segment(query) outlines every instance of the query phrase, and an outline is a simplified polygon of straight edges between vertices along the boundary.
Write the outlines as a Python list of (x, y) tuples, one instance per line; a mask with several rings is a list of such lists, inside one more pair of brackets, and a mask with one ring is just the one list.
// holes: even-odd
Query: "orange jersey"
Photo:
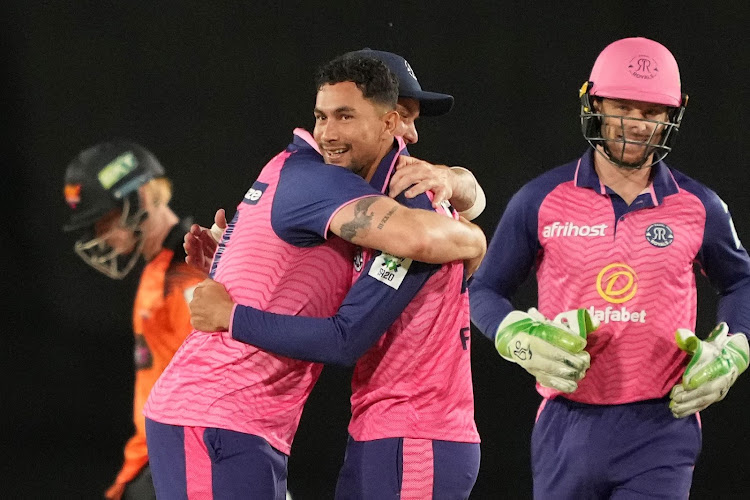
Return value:
[(126, 443), (124, 453), (124, 464), (107, 496), (114, 499), (118, 496), (116, 492), (123, 489), (125, 484), (135, 478), (148, 461), (146, 442), (145, 421), (142, 410), (153, 385), (169, 363), (175, 352), (192, 329), (188, 304), (195, 286), (208, 276), (185, 263), (181, 243), (185, 229), (178, 224), (172, 231), (167, 239), (175, 242), (171, 249), (165, 248), (144, 267), (134, 303), (133, 324), (135, 339), (135, 383), (133, 413), (135, 433)]

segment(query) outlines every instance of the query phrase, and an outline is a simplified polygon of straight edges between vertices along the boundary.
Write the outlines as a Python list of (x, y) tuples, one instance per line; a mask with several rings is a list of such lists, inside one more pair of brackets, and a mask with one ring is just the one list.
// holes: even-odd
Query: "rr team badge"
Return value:
[(654, 223), (647, 228), (645, 235), (648, 242), (653, 246), (661, 248), (668, 246), (674, 241), (674, 234), (671, 228), (667, 225), (663, 223)]

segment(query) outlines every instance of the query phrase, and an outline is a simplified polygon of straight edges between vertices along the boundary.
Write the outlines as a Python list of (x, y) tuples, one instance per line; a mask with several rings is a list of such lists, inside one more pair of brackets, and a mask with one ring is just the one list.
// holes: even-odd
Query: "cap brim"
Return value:
[(420, 102), (420, 116), (438, 116), (446, 114), (452, 109), (454, 102), (454, 97), (450, 95), (432, 92), (422, 91), (419, 91), (406, 94), (400, 94), (399, 97), (414, 98)]

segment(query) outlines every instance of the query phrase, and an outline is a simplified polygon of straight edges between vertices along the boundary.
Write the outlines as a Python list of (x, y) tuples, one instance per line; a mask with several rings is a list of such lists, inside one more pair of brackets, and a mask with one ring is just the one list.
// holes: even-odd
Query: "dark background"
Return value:
[[(711, 185), (730, 206), (740, 237), (750, 242), (747, 146), (750, 17), (743, 2), (650, 2), (550, 3), (512, 2), (348, 2), (323, 2), (4, 2), (2, 36), (5, 99), (2, 192), (10, 211), (3, 224), (4, 379), (2, 400), (3, 498), (99, 498), (120, 467), (122, 446), (131, 433), (132, 361), (131, 307), (138, 271), (116, 284), (81, 263), (72, 251), (73, 240), (59, 230), (67, 212), (62, 193), (65, 165), (81, 149), (115, 136), (130, 137), (154, 151), (175, 184), (174, 209), (208, 225), (216, 207), (233, 209), (264, 163), (287, 144), (294, 126), (312, 127), (314, 67), (341, 53), (367, 46), (399, 53), (410, 61), (424, 88), (454, 94), (457, 105), (447, 117), (419, 119), (420, 141), (411, 154), (436, 162), (471, 167), (488, 195), (488, 207), (478, 221), (490, 237), (507, 200), (523, 183), (547, 169), (577, 157), (586, 147), (579, 130), (577, 92), (601, 48), (622, 36), (654, 37), (672, 50), (681, 67), (683, 88), (691, 97), (676, 149), (668, 159), (671, 165)], [(531, 485), (528, 447), (538, 398), (528, 374), (497, 357), (490, 343), (474, 332), (473, 360), (477, 423), (483, 440), (481, 469), (472, 498), (530, 498)], [(289, 487), (296, 500), (330, 498), (345, 446), (350, 371), (327, 367), (305, 410), (289, 464)], [(744, 498), (750, 486), (749, 387), (746, 374), (723, 402), (703, 412), (704, 448), (695, 473), (693, 498)], [(699, 334), (713, 327), (715, 295), (700, 277)], [(534, 305), (535, 284), (530, 280), (516, 299), (519, 307)]]

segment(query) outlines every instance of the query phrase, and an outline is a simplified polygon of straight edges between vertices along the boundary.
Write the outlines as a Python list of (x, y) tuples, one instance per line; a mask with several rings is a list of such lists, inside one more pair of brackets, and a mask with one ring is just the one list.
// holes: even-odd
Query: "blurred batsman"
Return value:
[[(689, 99), (682, 92), (677, 61), (666, 47), (647, 38), (626, 38), (611, 43), (598, 56), (579, 93), (582, 132), (590, 147), (580, 158), (552, 170), (527, 183), (511, 199), (499, 223), (484, 260), (470, 285), (472, 322), (494, 342), (501, 354), (533, 374), (543, 399), (530, 441), (535, 499), (642, 498), (688, 498), (702, 439), (697, 412), (722, 399), (748, 364), (748, 343), (744, 333), (750, 329), (750, 258), (738, 239), (727, 205), (710, 189), (663, 162), (673, 146)], [(704, 341), (695, 336), (697, 296), (694, 264), (698, 264), (718, 294), (718, 326)], [(533, 268), (538, 286), (538, 310), (516, 311), (510, 300)], [(552, 325), (573, 331), (573, 337), (551, 329), (548, 318), (556, 318)]]
[(188, 305), (195, 287), (206, 275), (185, 263), (185, 255), (182, 245), (183, 235), (190, 226), (190, 220), (179, 218), (169, 206), (172, 193), (171, 183), (164, 175), (164, 170), (154, 155), (138, 144), (118, 140), (98, 144), (79, 153), (67, 167), (64, 192), (71, 214), (63, 230), (81, 233), (75, 244), (75, 252), (88, 264), (110, 278), (123, 279), (142, 257), (147, 261), (140, 278), (133, 310), (135, 381), (133, 413), (135, 433), (125, 445), (123, 466), (114, 483), (104, 495), (110, 499), (144, 499), (155, 498), (146, 445), (145, 425), (142, 410), (151, 388), (191, 329)]

